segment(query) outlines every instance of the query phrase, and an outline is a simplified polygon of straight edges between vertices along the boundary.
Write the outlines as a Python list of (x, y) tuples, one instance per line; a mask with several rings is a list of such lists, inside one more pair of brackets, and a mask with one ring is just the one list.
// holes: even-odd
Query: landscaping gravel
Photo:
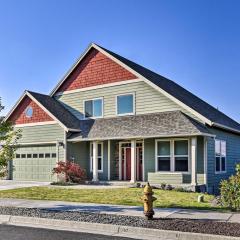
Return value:
[(48, 210), (43, 209), (25, 208), (4, 207), (0, 207), (0, 214), (5, 215), (25, 216), (32, 217), (45, 218), (65, 220), (75, 221), (90, 222), (106, 224), (111, 224), (128, 226), (150, 228), (166, 230), (170, 230), (186, 232), (191, 232), (200, 233), (221, 235), (232, 236), (240, 237), (240, 224), (236, 223), (228, 223), (224, 222), (196, 220), (182, 219), (156, 219), (149, 221), (141, 217), (121, 216), (117, 215), (92, 213), (80, 212), (58, 211)]

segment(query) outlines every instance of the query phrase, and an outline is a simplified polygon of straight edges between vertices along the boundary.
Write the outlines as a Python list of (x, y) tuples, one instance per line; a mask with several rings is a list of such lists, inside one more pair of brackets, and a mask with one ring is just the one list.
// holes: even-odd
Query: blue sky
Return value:
[(240, 86), (240, 1), (206, 0), (197, 1), (187, 0), (141, 0), (100, 0), (83, 1), (79, 0), (41, 0), (37, 1), (29, 0), (0, 0), (0, 95), (5, 106), (4, 115), (12, 107), (25, 89), (48, 94), (85, 49), (90, 42), (95, 42), (145, 66), (173, 80), (199, 96), (235, 119), (240, 122), (240, 96), (239, 92)]

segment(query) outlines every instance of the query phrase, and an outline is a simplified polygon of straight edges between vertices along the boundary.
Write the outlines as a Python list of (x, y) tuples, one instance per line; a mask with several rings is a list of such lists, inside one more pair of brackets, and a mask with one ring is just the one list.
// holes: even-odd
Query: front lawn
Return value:
[[(34, 187), (30, 188), (25, 188), (10, 190), (0, 191), (0, 198), (10, 198), (44, 200), (51, 200), (66, 201), (88, 203), (117, 204), (121, 205), (142, 206), (140, 198), (143, 194), (143, 189), (139, 188), (103, 189), (71, 189), (51, 187)], [(155, 207), (164, 208), (194, 208), (198, 209), (219, 210), (222, 208), (218, 207), (212, 207), (211, 202), (214, 198), (214, 196), (204, 194), (204, 203), (198, 203), (197, 199), (198, 193), (192, 193), (172, 191), (160, 190), (154, 190), (155, 194), (154, 195), (158, 199), (154, 202)]]

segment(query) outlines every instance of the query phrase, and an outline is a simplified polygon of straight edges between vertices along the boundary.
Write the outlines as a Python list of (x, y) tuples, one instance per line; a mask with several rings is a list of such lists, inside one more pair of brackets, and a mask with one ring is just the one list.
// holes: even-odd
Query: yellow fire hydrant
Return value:
[(152, 188), (148, 182), (147, 184), (144, 188), (144, 196), (140, 199), (143, 201), (144, 207), (144, 214), (148, 220), (152, 220), (153, 218), (154, 213), (153, 208), (153, 202), (158, 199), (156, 199), (156, 198), (152, 196), (155, 193), (152, 190)]

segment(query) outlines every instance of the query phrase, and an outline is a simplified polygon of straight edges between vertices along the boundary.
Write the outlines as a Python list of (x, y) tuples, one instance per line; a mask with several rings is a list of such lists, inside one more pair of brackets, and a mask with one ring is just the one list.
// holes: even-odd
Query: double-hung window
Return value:
[(216, 173), (219, 173), (226, 172), (226, 141), (216, 139), (215, 142), (215, 169)]
[(157, 144), (157, 161), (158, 171), (170, 171), (171, 169), (171, 149), (170, 151), (171, 142), (169, 141), (158, 141)]
[(189, 170), (189, 140), (187, 139), (172, 139), (170, 140), (157, 140), (156, 143), (156, 171), (175, 172), (188, 172)]
[(103, 99), (101, 98), (96, 99), (88, 100), (84, 101), (84, 112), (85, 118), (98, 118), (103, 117)]
[[(97, 144), (97, 151), (98, 167), (98, 171), (101, 171), (99, 172), (103, 171), (103, 143), (101, 142)], [(93, 143), (90, 143), (90, 170), (92, 173), (93, 169)]]
[(188, 154), (188, 140), (175, 140), (174, 143), (174, 161), (175, 171), (186, 172), (188, 172)]
[(134, 102), (134, 94), (126, 94), (124, 95), (118, 95), (116, 98), (116, 109), (117, 115), (129, 115), (134, 114), (134, 107), (135, 109)]

